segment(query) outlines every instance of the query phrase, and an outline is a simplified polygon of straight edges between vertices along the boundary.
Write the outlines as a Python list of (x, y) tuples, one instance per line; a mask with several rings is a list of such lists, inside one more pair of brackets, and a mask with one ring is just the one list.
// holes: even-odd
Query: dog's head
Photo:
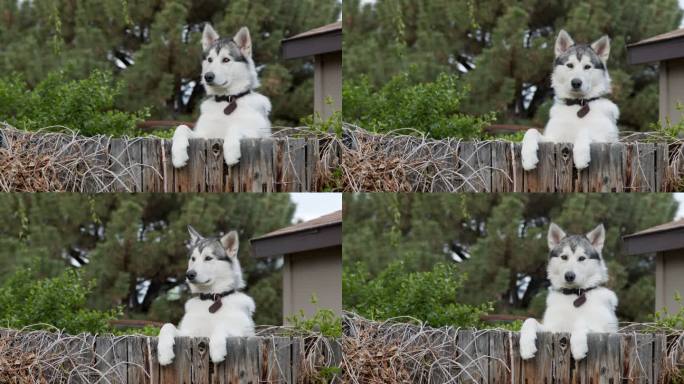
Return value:
[(209, 95), (221, 95), (236, 94), (259, 87), (255, 65), (252, 58), (252, 42), (248, 28), (242, 27), (233, 38), (221, 38), (208, 22), (204, 28), (202, 39), (203, 56), (202, 67), (202, 82)]
[(549, 259), (547, 270), (547, 276), (553, 287), (557, 289), (568, 288), (590, 288), (608, 282), (608, 273), (602, 257), (602, 250), (605, 239), (605, 231), (602, 223), (585, 235), (567, 235), (557, 224), (551, 223), (548, 233)]
[(557, 96), (561, 98), (576, 99), (598, 97), (611, 92), (611, 83), (606, 64), (609, 56), (610, 48), (610, 40), (608, 36), (604, 36), (590, 45), (582, 44), (576, 44), (565, 30), (561, 30), (555, 44), (555, 54), (554, 69), (552, 75), (552, 85)]
[(231, 231), (219, 239), (210, 237), (206, 238), (199, 234), (190, 224), (188, 230), (191, 238), (188, 265), (186, 280), (193, 293), (215, 293), (244, 287), (241, 269), (237, 255), (239, 246), (238, 235), (236, 231)]

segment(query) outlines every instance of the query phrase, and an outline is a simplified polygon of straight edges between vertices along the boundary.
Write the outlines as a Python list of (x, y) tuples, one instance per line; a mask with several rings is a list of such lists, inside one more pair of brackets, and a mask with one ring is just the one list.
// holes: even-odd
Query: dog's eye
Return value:
[(592, 68), (591, 65), (585, 65), (584, 68), (586, 70), (588, 70)]
[(195, 257), (193, 257), (190, 259), (194, 262), (195, 261)]
[(562, 260), (566, 260), (569, 258), (565, 255), (562, 255), (561, 258)]
[(585, 260), (586, 258), (583, 256), (579, 257), (578, 259), (580, 262)]
[(225, 58), (224, 57), (222, 61), (223, 63), (227, 63), (231, 60), (230, 59), (226, 57)]
[(207, 256), (206, 258), (205, 256), (205, 261), (211, 261), (213, 258), (209, 256)]
[(211, 63), (212, 63), (213, 59), (212, 58), (208, 58), (208, 62)]
[(567, 66), (567, 67), (571, 69), (575, 67), (574, 66), (572, 63), (568, 63)]

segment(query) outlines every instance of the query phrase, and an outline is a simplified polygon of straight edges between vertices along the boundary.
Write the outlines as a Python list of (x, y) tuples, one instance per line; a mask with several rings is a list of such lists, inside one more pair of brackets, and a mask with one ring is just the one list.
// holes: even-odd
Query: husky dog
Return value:
[(567, 332), (571, 334), (570, 341), (571, 352), (575, 360), (582, 360), (588, 352), (587, 332), (617, 332), (617, 319), (615, 312), (618, 302), (617, 296), (610, 289), (600, 286), (608, 281), (608, 273), (601, 254), (606, 232), (602, 224), (587, 234), (566, 236), (562, 229), (552, 222), (548, 233), (549, 259), (547, 270), (547, 276), (551, 283), (542, 324), (538, 323), (536, 319), (530, 318), (523, 323), (520, 336), (520, 354), (523, 359), (533, 358), (537, 350), (535, 344), (537, 332)]
[(172, 163), (177, 168), (185, 166), (188, 160), (189, 138), (224, 139), (224, 159), (227, 165), (237, 164), (240, 158), (240, 138), (259, 138), (268, 137), (272, 131), (268, 116), (271, 110), (271, 104), (268, 98), (254, 91), (259, 85), (256, 69), (252, 57), (252, 44), (249, 30), (245, 27), (241, 28), (234, 38), (220, 38), (210, 24), (205, 25), (202, 38), (203, 57), (202, 66), (202, 82), (209, 96), (201, 105), (199, 118), (194, 131), (185, 125), (177, 126), (172, 143)]
[(531, 129), (526, 132), (522, 144), (522, 165), (525, 170), (533, 170), (538, 162), (538, 142), (569, 143), (574, 144), (573, 157), (575, 167), (579, 170), (586, 168), (590, 161), (590, 144), (596, 142), (616, 142), (618, 138), (617, 122), (619, 115), (618, 107), (611, 101), (602, 96), (611, 93), (611, 80), (606, 66), (610, 49), (610, 39), (605, 35), (591, 45), (576, 44), (565, 30), (561, 30), (555, 44), (555, 61), (551, 80), (555, 95), (554, 103), (550, 111), (550, 118), (542, 135), (535, 129)]
[(227, 353), (226, 346), (226, 337), (254, 336), (254, 324), (252, 318), (255, 307), (254, 299), (239, 291), (245, 286), (237, 254), (239, 245), (237, 232), (232, 231), (220, 238), (204, 238), (192, 227), (188, 226), (191, 239), (191, 246), (186, 277), (191, 292), (198, 295), (186, 302), (184, 315), (177, 329), (173, 324), (167, 323), (161, 328), (158, 340), (158, 360), (161, 365), (169, 365), (175, 357), (173, 348), (175, 336), (209, 337), (209, 352), (212, 362), (218, 363), (224, 360)]

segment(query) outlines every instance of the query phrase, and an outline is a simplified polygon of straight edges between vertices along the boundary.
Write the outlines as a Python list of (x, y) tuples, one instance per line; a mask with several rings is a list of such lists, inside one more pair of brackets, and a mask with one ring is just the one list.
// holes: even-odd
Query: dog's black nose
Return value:
[(571, 80), (571, 84), (573, 89), (578, 89), (582, 86), (582, 82), (581, 80), (576, 78)]
[(572, 282), (574, 281), (576, 276), (574, 272), (566, 272), (565, 275), (565, 280), (568, 282)]
[(196, 278), (197, 274), (194, 270), (189, 270), (191, 271), (187, 271), (186, 276), (186, 277), (189, 281), (193, 281)]
[(204, 75), (205, 82), (206, 81), (208, 83), (212, 83), (215, 77), (214, 73), (213, 72), (209, 72)]

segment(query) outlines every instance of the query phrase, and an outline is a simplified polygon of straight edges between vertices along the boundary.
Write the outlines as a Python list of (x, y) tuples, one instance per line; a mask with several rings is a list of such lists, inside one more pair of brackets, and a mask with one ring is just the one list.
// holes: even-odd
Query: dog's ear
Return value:
[(213, 28), (210, 23), (206, 23), (203, 31), (202, 40), (202, 47), (205, 52), (213, 43), (214, 43), (220, 38), (217, 32)]
[(237, 257), (239, 245), (238, 233), (233, 230), (228, 233), (221, 238), (221, 243), (226, 251), (227, 255), (231, 258)]
[(602, 249), (605, 241), (605, 230), (603, 224), (599, 224), (597, 227), (585, 235), (594, 248), (600, 253)]
[(191, 244), (195, 244), (195, 243), (204, 238), (190, 225), (188, 225), (187, 227), (191, 238)]
[(565, 30), (561, 30), (556, 40), (555, 47), (555, 56), (557, 57), (565, 53), (568, 49), (574, 45), (574, 41), (570, 36)]
[(608, 61), (610, 50), (610, 39), (606, 34), (592, 44), (591, 43), (591, 48), (596, 52), (599, 57), (604, 63)]
[(242, 27), (235, 36), (233, 40), (237, 44), (240, 49), (241, 53), (246, 57), (251, 58), (252, 56), (252, 43), (250, 33), (248, 27)]
[(559, 244), (562, 239), (566, 237), (565, 233), (559, 226), (552, 222), (550, 225), (547, 237), (548, 244), (549, 250), (553, 250)]

